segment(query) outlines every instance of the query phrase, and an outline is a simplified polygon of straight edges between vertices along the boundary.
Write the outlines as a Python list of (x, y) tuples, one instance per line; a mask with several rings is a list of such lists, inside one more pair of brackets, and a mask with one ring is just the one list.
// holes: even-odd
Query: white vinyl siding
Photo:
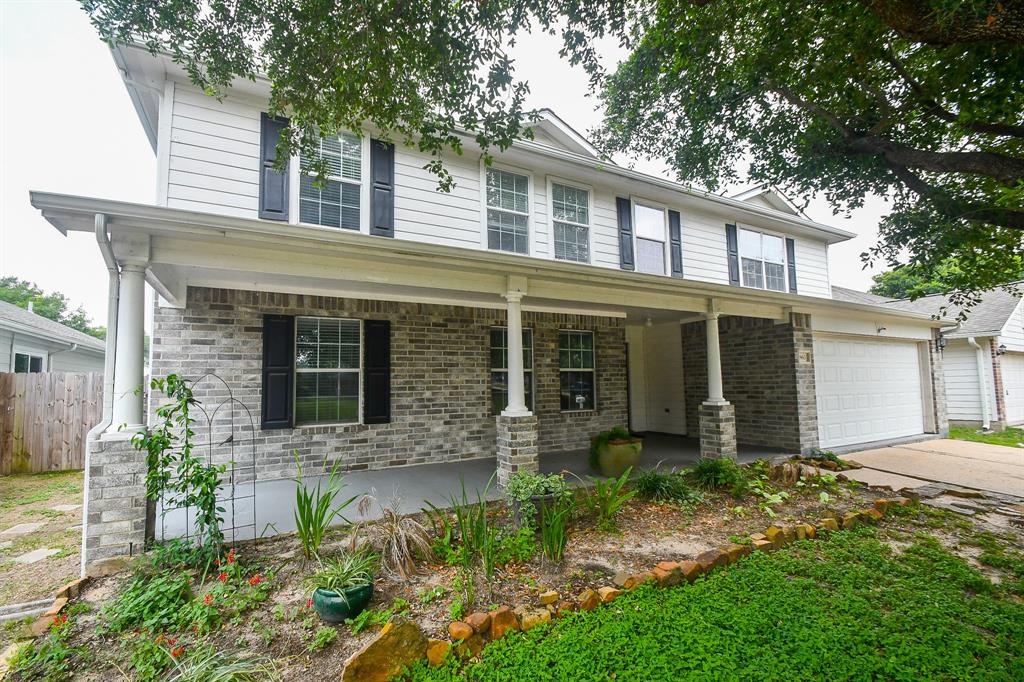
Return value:
[[(979, 377), (978, 377), (976, 349), (970, 347), (966, 339), (950, 339), (942, 353), (943, 368), (947, 401), (947, 415), (950, 420), (980, 422), (983, 418)], [(977, 342), (984, 348), (983, 355), (985, 365), (987, 397), (990, 417), (993, 421), (997, 418), (996, 412), (994, 387), (988, 338), (978, 338)]]
[(998, 343), (1005, 345), (1007, 350), (1011, 352), (1024, 352), (1024, 308), (1019, 301), (1014, 311), (1008, 318), (998, 338)]
[(1018, 353), (1007, 353), (1001, 356), (1000, 362), (1004, 391), (1004, 401), (1007, 424), (1019, 424), (1024, 421), (1024, 354)]

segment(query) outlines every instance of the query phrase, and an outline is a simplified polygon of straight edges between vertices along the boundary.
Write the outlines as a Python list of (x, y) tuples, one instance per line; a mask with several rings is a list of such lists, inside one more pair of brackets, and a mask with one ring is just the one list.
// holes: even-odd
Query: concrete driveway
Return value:
[(905, 487), (916, 487), (929, 482), (945, 483), (967, 488), (1024, 497), (1024, 449), (949, 439), (937, 439), (851, 453), (843, 456), (864, 465), (864, 469), (844, 472), (850, 477), (872, 485), (889, 485), (895, 490)]

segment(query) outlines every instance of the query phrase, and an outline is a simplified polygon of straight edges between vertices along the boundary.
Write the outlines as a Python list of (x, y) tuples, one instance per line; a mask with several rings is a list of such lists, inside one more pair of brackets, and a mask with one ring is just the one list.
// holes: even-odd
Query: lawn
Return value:
[(692, 585), (671, 589), (641, 588), (594, 612), (573, 614), (525, 634), (516, 633), (486, 648), (481, 660), (460, 670), (453, 659), (446, 668), (417, 667), (407, 679), (416, 682), (527, 680), (666, 680), (693, 679), (761, 680), (798, 679), (961, 679), (1024, 680), (1024, 605), (1017, 596), (999, 588), (963, 559), (944, 550), (932, 536), (905, 534), (895, 543), (897, 533), (880, 529), (864, 528), (834, 533), (824, 542), (802, 542), (773, 555), (759, 553)]
[(1015, 427), (1008, 427), (999, 432), (983, 433), (977, 429), (964, 427), (952, 427), (950, 431), (950, 438), (962, 440), (1014, 447), (1024, 447), (1024, 429)]

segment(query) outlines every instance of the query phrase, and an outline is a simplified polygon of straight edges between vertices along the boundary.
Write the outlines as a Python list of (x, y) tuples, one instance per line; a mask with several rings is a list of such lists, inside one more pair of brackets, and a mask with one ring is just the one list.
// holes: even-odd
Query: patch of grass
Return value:
[(949, 437), (955, 439), (999, 445), (1014, 447), (1024, 447), (1024, 428), (1008, 427), (999, 432), (983, 433), (976, 429), (965, 427), (951, 427)]
[(1024, 679), (1024, 641), (1018, 631), (1024, 619), (1024, 604), (1009, 598), (963, 560), (944, 550), (934, 538), (918, 535), (903, 553), (896, 553), (879, 537), (883, 530), (868, 527), (834, 533), (818, 542), (798, 542), (775, 554), (755, 554), (692, 585), (663, 590), (644, 586), (619, 598), (610, 605), (588, 613), (575, 613), (526, 633), (514, 633), (486, 647), (481, 660), (460, 669), (456, 660), (437, 670), (418, 664), (405, 678), (414, 682), (495, 681), (514, 679), (604, 681), (609, 679), (630, 680), (729, 679), (756, 680), (801, 679)]

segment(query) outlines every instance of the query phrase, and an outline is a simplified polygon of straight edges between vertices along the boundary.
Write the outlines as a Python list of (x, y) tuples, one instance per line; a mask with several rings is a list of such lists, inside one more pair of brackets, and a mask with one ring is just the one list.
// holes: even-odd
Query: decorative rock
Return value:
[(405, 667), (423, 659), (426, 655), (428, 639), (416, 623), (405, 620), (398, 620), (389, 623), (368, 643), (348, 659), (342, 672), (341, 678), (342, 682), (385, 682), (400, 673)]
[(520, 629), (515, 613), (507, 606), (502, 606), (490, 613), (490, 635), (492, 640), (500, 639), (509, 631), (516, 631)]
[(556, 591), (551, 590), (543, 592), (539, 595), (539, 603), (542, 605), (546, 605), (553, 604), (560, 599), (560, 594)]
[(475, 634), (470, 637), (458, 643), (454, 647), (454, 653), (460, 658), (470, 658), (479, 654), (483, 649), (485, 642), (482, 636)]
[(730, 564), (735, 563), (741, 558), (750, 554), (753, 549), (751, 545), (742, 545), (734, 543), (728, 546), (725, 551), (727, 555)]
[(88, 582), (90, 578), (84, 577), (71, 581), (58, 590), (54, 597), (60, 598), (61, 597), (74, 598), (80, 595), (81, 590)]
[(623, 586), (625, 590), (631, 590), (647, 582), (652, 582), (655, 580), (655, 576), (650, 572), (638, 573), (627, 578)]
[(783, 527), (783, 533), (784, 539), (786, 543), (791, 543), (797, 539), (797, 534), (795, 528), (787, 525)]
[(898, 497), (891, 500), (891, 504), (894, 504), (900, 506), (909, 506), (912, 502), (910, 498), (904, 497)]
[(574, 612), (578, 610), (576, 603), (569, 600), (561, 600), (557, 605), (557, 615), (561, 615), (567, 613)]
[(777, 547), (782, 546), (785, 542), (784, 532), (782, 528), (775, 526), (771, 526), (765, 530), (766, 537)]
[(516, 610), (519, 617), (521, 630), (528, 631), (541, 624), (550, 622), (551, 618), (551, 613), (546, 609), (535, 609), (524, 608)]
[(55, 619), (55, 615), (43, 615), (36, 619), (29, 628), (32, 637), (39, 637), (46, 633), (54, 623)]
[(651, 571), (660, 587), (670, 587), (682, 583), (683, 577), (680, 565), (676, 562), (665, 561), (659, 564)]
[(835, 518), (823, 518), (818, 523), (818, 530), (824, 530), (835, 531), (839, 529), (839, 526)]
[(434, 667), (440, 666), (451, 651), (451, 643), (445, 640), (436, 640), (432, 639), (428, 641), (426, 652), (426, 656), (429, 664)]
[(874, 500), (873, 505), (875, 509), (884, 514), (888, 509), (890, 502), (889, 500), (883, 498), (879, 498)]
[(754, 540), (752, 544), (755, 551), (769, 552), (776, 549), (775, 544), (768, 540)]
[(587, 589), (582, 592), (579, 596), (579, 602), (580, 608), (584, 611), (590, 611), (597, 607), (601, 602), (601, 597), (595, 590)]
[(125, 569), (130, 562), (130, 558), (125, 556), (111, 557), (95, 561), (87, 567), (87, 576), (91, 578), (99, 578), (109, 576), (117, 573)]
[(883, 518), (883, 513), (872, 506), (870, 509), (860, 510), (859, 515), (862, 520), (872, 523), (876, 523)]
[(706, 573), (717, 567), (728, 565), (728, 555), (720, 549), (712, 549), (698, 555), (696, 558), (697, 563), (701, 566), (701, 570)]
[(632, 575), (624, 571), (618, 571), (612, 579), (613, 585), (620, 588), (624, 588), (626, 582)]
[(749, 537), (753, 543), (759, 540), (768, 540), (767, 535), (760, 533), (753, 533), (749, 535)]
[(700, 575), (702, 571), (700, 566), (697, 562), (690, 560), (679, 562), (680, 569), (685, 580), (691, 583), (695, 581)]
[(814, 539), (816, 532), (814, 527), (808, 524), (800, 524), (795, 527), (796, 537), (799, 540)]
[(56, 598), (52, 604), (43, 615), (45, 617), (56, 617), (62, 609), (67, 605), (69, 599), (65, 597)]
[(474, 628), (466, 622), (458, 621), (453, 621), (448, 627), (449, 634), (453, 640), (457, 641), (464, 640), (470, 637), (474, 634)]
[(846, 513), (843, 517), (842, 524), (842, 529), (850, 529), (856, 526), (858, 521), (859, 515), (856, 511)]
[(622, 594), (621, 590), (611, 587), (606, 586), (598, 589), (598, 593), (602, 604), (606, 604), (609, 603)]
[(491, 617), (488, 613), (476, 612), (471, 614), (464, 619), (466, 624), (467, 624), (472, 628), (474, 632), (481, 635), (486, 634), (491, 624)]

